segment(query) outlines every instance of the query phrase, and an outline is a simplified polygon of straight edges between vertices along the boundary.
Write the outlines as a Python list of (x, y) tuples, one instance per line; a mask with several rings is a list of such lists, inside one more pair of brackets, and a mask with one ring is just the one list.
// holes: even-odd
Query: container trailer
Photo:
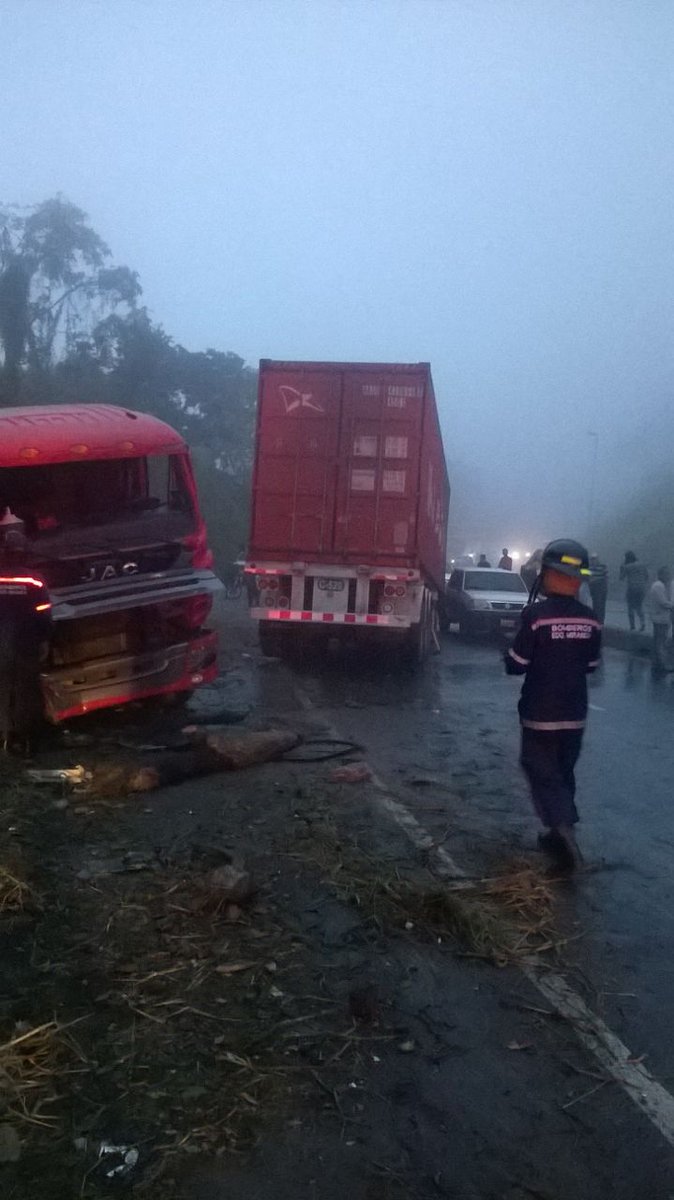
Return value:
[(383, 641), (412, 661), (422, 661), (437, 638), (439, 604), (444, 593), (449, 485), (429, 364), (286, 362), (263, 360), (260, 367), (250, 538), (246, 566), (251, 617), (258, 621), (262, 651), (274, 655), (310, 640), (339, 636)]

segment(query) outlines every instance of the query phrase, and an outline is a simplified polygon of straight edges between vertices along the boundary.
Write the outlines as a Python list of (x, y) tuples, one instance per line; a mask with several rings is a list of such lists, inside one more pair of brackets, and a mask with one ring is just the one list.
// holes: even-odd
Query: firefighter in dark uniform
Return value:
[[(51, 628), (51, 605), (46, 585), (26, 567), (26, 540), (21, 523), (15, 521), (0, 523), (0, 749), (27, 749), (30, 737), (42, 718), (43, 709), (40, 679), (40, 666), (47, 652)], [(0, 518), (6, 508), (0, 499)]]
[[(543, 551), (541, 567), (513, 645), (505, 655), (507, 673), (525, 676), (518, 708), (521, 725), (521, 764), (529, 781), (534, 807), (547, 832), (538, 839), (542, 847), (556, 854), (570, 869), (579, 866), (582, 861), (573, 829), (579, 819), (575, 803), (575, 766), (580, 753), (588, 705), (586, 676), (600, 666), (600, 624), (591, 610), (576, 599), (582, 581), (590, 576), (588, 551), (573, 540), (554, 540)], [(536, 603), (541, 593), (545, 598)]]

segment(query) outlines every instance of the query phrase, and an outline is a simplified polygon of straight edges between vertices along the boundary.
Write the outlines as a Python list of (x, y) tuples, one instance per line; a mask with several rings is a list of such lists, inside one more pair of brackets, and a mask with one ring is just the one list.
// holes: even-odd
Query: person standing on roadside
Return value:
[(501, 558), (498, 564), (499, 569), (504, 569), (512, 572), (513, 562), (512, 558), (509, 554), (507, 548), (503, 548)]
[(630, 631), (635, 631), (635, 618), (639, 618), (639, 631), (644, 632), (646, 628), (643, 607), (648, 581), (648, 571), (646, 566), (638, 560), (636, 554), (632, 551), (626, 551), (620, 570), (620, 579), (626, 581), (626, 599)]
[(608, 586), (608, 569), (605, 563), (600, 561), (598, 556), (595, 552), (590, 558), (590, 565), (591, 573), (589, 584), (593, 610), (597, 618), (603, 625), (605, 620)]
[(550, 542), (543, 552), (541, 570), (534, 587), (533, 601), (541, 591), (546, 598), (523, 609), (521, 624), (511, 648), (504, 655), (506, 673), (525, 676), (518, 708), (521, 727), (521, 764), (529, 782), (533, 803), (546, 832), (538, 838), (541, 847), (554, 853), (569, 870), (583, 863), (573, 830), (579, 818), (575, 803), (575, 766), (580, 753), (588, 705), (586, 676), (600, 664), (601, 626), (590, 609), (576, 599), (582, 580), (590, 576), (588, 551), (574, 540), (561, 539)]
[(483, 553), (481, 553), (477, 565), (478, 568), (491, 568), (491, 563), (487, 560), (486, 555)]
[(655, 674), (665, 674), (669, 669), (667, 662), (667, 648), (671, 621), (674, 608), (674, 602), (672, 598), (672, 577), (671, 570), (667, 567), (661, 567), (658, 571), (656, 581), (652, 584), (648, 594), (647, 608), (650, 614), (653, 626), (652, 667)]

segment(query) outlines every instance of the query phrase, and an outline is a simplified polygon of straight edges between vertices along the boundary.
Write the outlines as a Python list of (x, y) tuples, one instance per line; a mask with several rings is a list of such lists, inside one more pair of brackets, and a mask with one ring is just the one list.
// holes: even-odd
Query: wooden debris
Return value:
[(164, 751), (153, 754), (150, 762), (88, 763), (87, 768), (92, 776), (86, 792), (99, 796), (144, 793), (189, 779), (220, 772), (241, 770), (254, 765), (278, 759), (283, 753), (297, 746), (301, 740), (297, 734), (283, 730), (273, 730), (265, 732), (249, 732), (236, 734), (215, 732), (197, 733), (193, 748), (180, 751)]

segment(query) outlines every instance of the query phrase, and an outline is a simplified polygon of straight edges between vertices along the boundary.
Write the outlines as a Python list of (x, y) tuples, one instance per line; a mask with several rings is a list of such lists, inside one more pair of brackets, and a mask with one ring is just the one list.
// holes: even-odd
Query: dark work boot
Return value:
[(560, 826), (557, 832), (562, 844), (561, 853), (560, 857), (566, 870), (573, 871), (582, 869), (584, 865), (584, 861), (573, 830), (572, 826)]
[(538, 835), (538, 845), (541, 850), (551, 854), (558, 855), (563, 850), (564, 846), (563, 840), (555, 830), (548, 830)]

